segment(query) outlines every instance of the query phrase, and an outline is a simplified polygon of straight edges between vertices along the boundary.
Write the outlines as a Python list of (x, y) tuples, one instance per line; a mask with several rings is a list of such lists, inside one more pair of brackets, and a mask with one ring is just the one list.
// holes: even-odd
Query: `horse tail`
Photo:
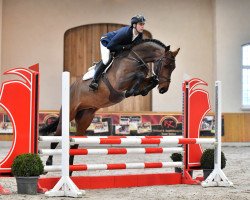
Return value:
[(40, 128), (39, 129), (39, 135), (44, 135), (42, 136), (46, 135), (51, 134), (49, 133), (55, 132), (59, 123), (59, 116), (57, 119), (50, 124), (43, 126)]

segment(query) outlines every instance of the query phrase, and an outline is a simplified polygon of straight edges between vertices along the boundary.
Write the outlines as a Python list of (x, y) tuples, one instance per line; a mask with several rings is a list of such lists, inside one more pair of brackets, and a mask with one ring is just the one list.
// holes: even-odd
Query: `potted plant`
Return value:
[[(201, 158), (200, 162), (201, 164), (201, 168), (203, 169), (204, 179), (206, 179), (213, 170), (214, 168), (214, 149), (207, 149), (205, 150), (204, 150), (202, 155)], [(222, 151), (221, 154), (221, 169), (225, 168), (226, 164), (226, 158), (224, 153)]]
[(11, 167), (12, 171), (12, 174), (16, 177), (17, 187), (18, 194), (37, 194), (37, 183), (39, 176), (39, 175), (43, 174), (44, 170), (44, 166), (41, 159), (38, 154), (34, 154), (29, 153), (27, 154), (23, 154), (19, 155), (15, 158)]
[[(181, 162), (183, 158), (182, 154), (180, 153), (174, 153), (169, 157), (173, 160), (171, 161), (177, 162)], [(175, 167), (175, 172), (177, 173), (181, 173), (182, 171), (182, 169), (178, 167)]]

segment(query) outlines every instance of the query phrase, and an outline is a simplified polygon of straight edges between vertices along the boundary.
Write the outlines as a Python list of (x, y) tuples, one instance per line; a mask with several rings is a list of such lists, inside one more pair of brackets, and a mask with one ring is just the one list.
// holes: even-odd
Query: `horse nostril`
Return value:
[(161, 93), (159, 94), (164, 94), (167, 90), (168, 89), (162, 88), (161, 88), (159, 92)]

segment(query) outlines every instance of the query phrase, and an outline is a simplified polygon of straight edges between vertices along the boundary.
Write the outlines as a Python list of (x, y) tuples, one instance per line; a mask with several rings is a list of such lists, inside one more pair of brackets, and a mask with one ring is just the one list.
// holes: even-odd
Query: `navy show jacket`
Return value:
[(109, 32), (102, 36), (101, 41), (102, 44), (106, 47), (112, 52), (118, 52), (122, 50), (125, 45), (136, 43), (142, 40), (142, 33), (138, 33), (140, 34), (132, 41), (133, 35), (133, 27), (129, 26), (125, 26), (115, 31)]

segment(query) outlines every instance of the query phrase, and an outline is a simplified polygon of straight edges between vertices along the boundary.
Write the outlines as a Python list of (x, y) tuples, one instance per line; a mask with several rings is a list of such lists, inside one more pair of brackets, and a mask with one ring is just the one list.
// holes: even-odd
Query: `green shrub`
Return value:
[(38, 156), (40, 155), (34, 154), (29, 153), (27, 154), (23, 154), (19, 155), (15, 158), (13, 163), (11, 167), (12, 171), (12, 174), (17, 177), (21, 177), (38, 176), (44, 173), (44, 167), (41, 158)]
[[(214, 169), (214, 149), (206, 149), (203, 153), (200, 161), (201, 165), (201, 168), (204, 169)], [(225, 168), (226, 164), (226, 158), (223, 152), (221, 152), (221, 167), (222, 169)]]
[(174, 153), (169, 157), (174, 161), (182, 161), (182, 159), (183, 157), (181, 153)]

